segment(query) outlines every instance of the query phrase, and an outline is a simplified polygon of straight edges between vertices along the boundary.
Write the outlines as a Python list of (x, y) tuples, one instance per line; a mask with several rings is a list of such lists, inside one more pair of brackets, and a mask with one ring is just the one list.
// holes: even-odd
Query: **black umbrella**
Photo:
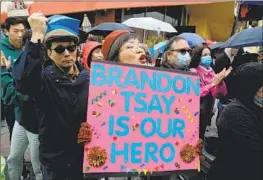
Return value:
[(133, 29), (123, 24), (117, 23), (111, 22), (113, 23), (103, 23), (96, 26), (89, 31), (88, 30), (87, 34), (98, 35), (104, 36), (107, 35), (113, 31), (118, 30), (127, 30), (131, 32), (134, 32)]

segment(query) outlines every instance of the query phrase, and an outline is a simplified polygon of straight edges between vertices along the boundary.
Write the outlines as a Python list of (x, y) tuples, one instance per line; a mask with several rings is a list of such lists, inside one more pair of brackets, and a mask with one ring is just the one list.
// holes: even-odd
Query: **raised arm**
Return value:
[(32, 36), (31, 41), (27, 42), (26, 46), (25, 46), (24, 50), (16, 62), (13, 70), (16, 87), (19, 92), (30, 95), (30, 96), (34, 96), (40, 92), (42, 85), (42, 66), (45, 60), (45, 51), (44, 47), (42, 43), (45, 35), (46, 29), (46, 24), (47, 20), (42, 13), (33, 13), (28, 19), (28, 21), (32, 30)]

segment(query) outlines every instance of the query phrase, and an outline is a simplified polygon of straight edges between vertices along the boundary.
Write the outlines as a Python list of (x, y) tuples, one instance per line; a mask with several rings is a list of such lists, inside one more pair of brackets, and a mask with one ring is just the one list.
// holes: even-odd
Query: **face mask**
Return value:
[(201, 65), (202, 65), (206, 67), (210, 67), (210, 66), (212, 62), (212, 60), (211, 56), (205, 56), (201, 57)]
[(189, 65), (191, 58), (189, 53), (188, 52), (184, 53), (186, 54), (178, 53), (177, 60), (177, 65), (181, 68), (185, 68)]
[(263, 97), (259, 98), (261, 97), (255, 96), (254, 97), (254, 103), (260, 107), (263, 108)]

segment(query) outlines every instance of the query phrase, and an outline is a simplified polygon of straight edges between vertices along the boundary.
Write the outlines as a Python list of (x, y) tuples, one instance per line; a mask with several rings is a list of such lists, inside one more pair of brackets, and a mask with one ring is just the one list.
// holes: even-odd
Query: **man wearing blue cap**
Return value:
[(32, 29), (32, 39), (26, 44), (25, 49), (20, 57), (15, 64), (14, 69), (16, 88), (22, 93), (27, 94), (35, 98), (36, 108), (38, 112), (39, 124), (40, 158), (42, 166), (44, 180), (77, 180), (82, 179), (83, 146), (79, 145), (77, 142), (78, 131), (82, 122), (86, 120), (87, 103), (89, 82), (89, 75), (85, 68), (77, 62), (77, 45), (79, 41), (78, 32), (80, 21), (69, 17), (57, 15), (53, 16), (48, 19), (41, 13), (34, 13), (27, 19)]

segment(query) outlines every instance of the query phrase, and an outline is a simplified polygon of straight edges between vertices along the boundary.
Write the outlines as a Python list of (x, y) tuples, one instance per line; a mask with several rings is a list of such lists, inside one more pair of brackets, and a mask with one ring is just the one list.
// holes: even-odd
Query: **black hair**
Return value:
[(227, 55), (226, 56), (225, 52), (221, 52), (223, 53), (217, 54), (215, 58), (216, 58), (214, 68), (215, 73), (220, 73), (224, 68), (228, 69), (231, 65), (231, 62)]
[[(199, 66), (201, 59), (203, 50), (205, 49), (209, 49), (211, 53), (212, 53), (211, 49), (207, 46), (205, 45), (202, 45), (195, 47), (193, 50), (190, 65), (189, 63), (189, 68), (195, 68)], [(212, 57), (212, 54), (211, 55)]]
[(111, 46), (108, 54), (108, 59), (109, 61), (113, 61), (118, 62), (119, 60), (119, 51), (122, 45), (127, 42), (131, 39), (137, 39), (136, 35), (133, 33), (126, 33), (124, 34), (123, 34), (117, 38)]
[(22, 18), (16, 17), (8, 17), (5, 22), (5, 25), (4, 26), (7, 31), (9, 31), (11, 26), (13, 25), (22, 24), (25, 26), (24, 20)]

